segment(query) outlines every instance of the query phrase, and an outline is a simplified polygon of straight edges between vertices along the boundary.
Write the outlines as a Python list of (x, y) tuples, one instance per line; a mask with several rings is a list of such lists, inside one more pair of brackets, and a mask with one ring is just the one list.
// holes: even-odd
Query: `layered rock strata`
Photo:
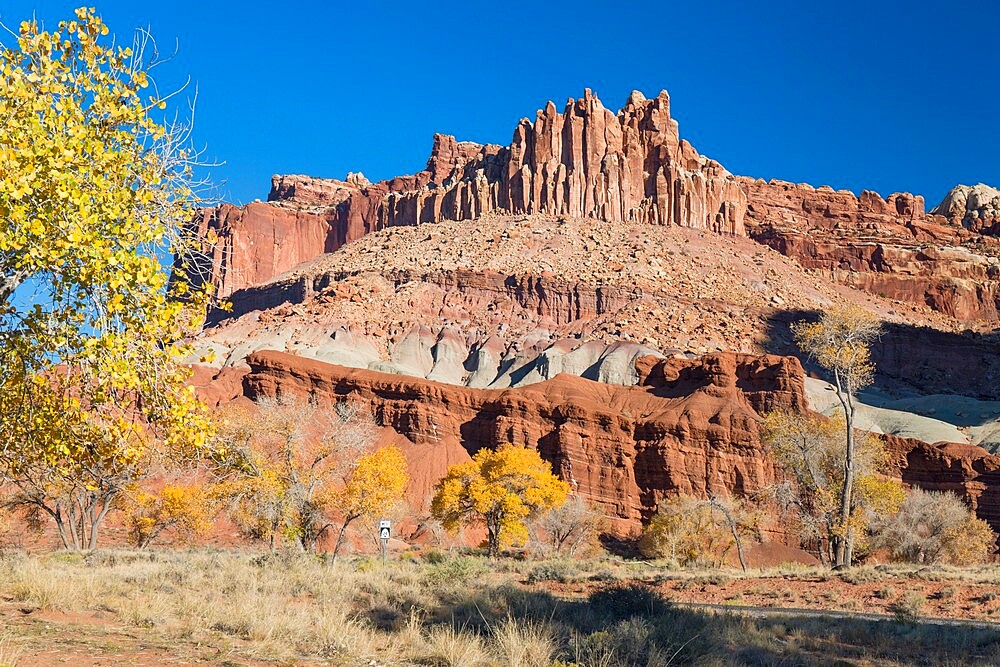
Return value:
[[(564, 375), (520, 389), (482, 390), (338, 366), (276, 352), (258, 352), (248, 358), (250, 370), (243, 380), (243, 393), (248, 397), (307, 395), (328, 406), (346, 397), (361, 403), (402, 443), (413, 470), (409, 498), (422, 505), (449, 464), (464, 460), (481, 448), (509, 443), (538, 449), (575, 491), (599, 505), (612, 520), (616, 533), (634, 533), (662, 499), (684, 493), (705, 497), (706, 493), (747, 495), (773, 484), (778, 472), (760, 437), (760, 415), (770, 410), (806, 410), (803, 371), (795, 358), (720, 353), (695, 360), (645, 358), (638, 360), (639, 385), (625, 388)], [(897, 473), (904, 482), (926, 488), (955, 491), (996, 528), (1000, 527), (1000, 458), (974, 446), (943, 443), (935, 445), (886, 435)], [(229, 392), (232, 370), (219, 377)]]
[(370, 407), (378, 422), (402, 437), (417, 482), (408, 495), (423, 502), (449, 464), (465, 459), (483, 447), (494, 448), (504, 443), (537, 448), (574, 490), (601, 506), (622, 533), (635, 530), (663, 498), (684, 492), (704, 496), (708, 491), (746, 495), (773, 482), (776, 470), (758, 439), (758, 412), (775, 409), (803, 409), (802, 370), (793, 358), (726, 354), (710, 356), (696, 362), (650, 359), (640, 363), (640, 387), (613, 386), (566, 375), (518, 389), (498, 390), (471, 389), (406, 377), (340, 367), (276, 352), (259, 352), (248, 357), (250, 372), (243, 381), (246, 396), (309, 395), (326, 405), (345, 397)]
[(298, 265), (384, 227), (473, 219), (493, 213), (562, 215), (606, 222), (627, 221), (688, 227), (754, 238), (847, 285), (911, 303), (924, 304), (962, 321), (997, 321), (1000, 272), (997, 265), (999, 192), (984, 185), (957, 187), (928, 215), (922, 197), (899, 192), (884, 199), (870, 190), (857, 195), (829, 188), (733, 176), (718, 163), (702, 156), (680, 136), (665, 91), (651, 100), (634, 91), (617, 115), (605, 107), (589, 89), (582, 98), (568, 100), (561, 112), (552, 102), (516, 126), (509, 146), (457, 142), (452, 136), (436, 135), (425, 170), (373, 184), (357, 173), (342, 181), (298, 176), (274, 176), (268, 202), (201, 211), (193, 222), (193, 230), (205, 240), (198, 273), (216, 286), (221, 297), (265, 282)]
[(206, 239), (202, 273), (215, 284), (221, 297), (265, 281), (307, 260), (381, 227), (477, 218), (491, 212), (555, 214), (610, 221), (638, 220), (655, 224), (671, 224), (742, 235), (747, 197), (734, 177), (716, 162), (699, 155), (689, 143), (679, 138), (677, 122), (671, 118), (669, 98), (665, 91), (650, 101), (635, 91), (616, 116), (588, 88), (582, 99), (570, 99), (561, 113), (551, 101), (532, 121), (524, 119), (518, 124), (509, 147), (458, 142), (451, 136), (436, 135), (425, 171), (373, 184), (356, 174), (343, 182), (295, 176), (274, 176), (268, 203), (203, 211), (194, 222), (196, 232)]

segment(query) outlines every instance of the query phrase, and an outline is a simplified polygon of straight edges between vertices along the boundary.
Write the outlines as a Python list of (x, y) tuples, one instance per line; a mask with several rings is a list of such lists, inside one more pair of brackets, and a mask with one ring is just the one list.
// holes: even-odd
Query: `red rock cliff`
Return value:
[(623, 533), (638, 527), (640, 518), (647, 518), (661, 498), (680, 493), (704, 495), (709, 490), (746, 494), (772, 483), (775, 468), (758, 440), (758, 412), (774, 409), (803, 409), (803, 375), (797, 360), (789, 357), (720, 354), (693, 361), (647, 359), (641, 366), (643, 385), (635, 387), (614, 386), (566, 375), (511, 391), (472, 389), (407, 377), (346, 368), (276, 352), (258, 352), (247, 359), (251, 369), (243, 383), (249, 397), (307, 394), (327, 404), (347, 395), (368, 405), (381, 423), (405, 438), (415, 484), (409, 495), (420, 503), (451, 463), (465, 459), (484, 446), (492, 448), (506, 442), (537, 448), (578, 492), (602, 506)]
[[(837, 281), (878, 294), (931, 307), (961, 320), (997, 320), (1000, 283), (999, 243), (991, 235), (999, 228), (995, 190), (983, 187), (957, 189), (929, 216), (922, 197), (898, 192), (885, 199), (870, 190), (860, 193), (733, 176), (718, 163), (702, 156), (680, 136), (666, 91), (651, 100), (634, 91), (621, 110), (613, 114), (588, 88), (581, 99), (569, 99), (561, 112), (551, 101), (531, 119), (520, 120), (507, 147), (456, 141), (452, 136), (436, 135), (425, 170), (373, 184), (355, 173), (344, 181), (275, 175), (268, 202), (202, 211), (194, 222), (203, 239), (212, 229), (219, 241), (206, 243), (202, 272), (224, 298), (241, 289), (260, 284), (308, 260), (376, 230), (392, 226), (472, 219), (491, 213), (564, 215), (612, 222), (624, 220), (689, 227), (752, 237), (794, 258), (808, 268), (828, 270)], [(940, 250), (964, 245), (964, 255)]]
[(699, 155), (689, 143), (679, 138), (677, 123), (670, 116), (669, 99), (665, 91), (650, 101), (635, 91), (616, 116), (588, 88), (582, 99), (570, 99), (561, 113), (550, 101), (533, 122), (524, 118), (516, 127), (510, 147), (460, 142), (449, 136), (436, 135), (425, 171), (373, 184), (356, 175), (342, 181), (275, 175), (267, 204), (256, 203), (240, 208), (226, 206), (201, 212), (194, 224), (204, 238), (210, 228), (218, 235), (218, 242), (204, 244), (208, 259), (203, 273), (218, 287), (221, 296), (264, 282), (302, 262), (382, 227), (474, 218), (492, 212), (557, 214), (606, 220), (639, 220), (657, 224), (672, 224), (742, 235), (746, 196), (736, 179), (718, 163)]
[[(347, 368), (276, 352), (258, 352), (249, 357), (250, 372), (244, 377), (244, 394), (250, 397), (306, 394), (327, 405), (347, 396), (370, 407), (379, 423), (394, 431), (406, 449), (413, 479), (409, 495), (419, 506), (448, 467), (483, 448), (509, 443), (536, 448), (574, 489), (602, 507), (620, 533), (634, 532), (662, 498), (682, 493), (704, 496), (708, 491), (744, 495), (775, 482), (775, 466), (760, 438), (759, 414), (773, 410), (805, 410), (802, 368), (795, 358), (724, 353), (693, 360), (643, 358), (636, 364), (642, 381), (635, 387), (608, 385), (566, 375), (517, 389), (497, 390), (473, 389), (408, 377)], [(956, 491), (996, 528), (1000, 528), (1000, 459), (977, 447), (944, 443), (933, 445), (907, 439), (887, 437), (901, 479), (926, 488)]]

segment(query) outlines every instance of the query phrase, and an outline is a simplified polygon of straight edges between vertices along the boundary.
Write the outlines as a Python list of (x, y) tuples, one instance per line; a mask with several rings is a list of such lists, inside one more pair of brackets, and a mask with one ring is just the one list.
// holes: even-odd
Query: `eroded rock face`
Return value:
[[(375, 230), (390, 226), (473, 219), (492, 212), (556, 214), (610, 221), (634, 220), (742, 235), (747, 199), (737, 180), (716, 162), (699, 155), (689, 143), (680, 139), (665, 91), (650, 101), (635, 91), (618, 114), (609, 111), (588, 88), (582, 99), (570, 99), (561, 113), (551, 101), (532, 121), (525, 119), (518, 124), (509, 147), (455, 141), (454, 137), (436, 134), (425, 171), (373, 184), (355, 174), (343, 181), (295, 176), (274, 176), (267, 203), (202, 211), (194, 223), (204, 238), (210, 228), (220, 237), (218, 243), (205, 243), (210, 265), (202, 269), (223, 296), (266, 281), (302, 262)], [(259, 257), (258, 244), (271, 237), (277, 249), (272, 256)], [(288, 232), (301, 229), (302, 241), (290, 242)]]
[(651, 101), (634, 91), (616, 116), (588, 89), (582, 99), (570, 100), (561, 114), (552, 102), (537, 113), (534, 123), (524, 118), (516, 128), (510, 150), (506, 191), (500, 202), (511, 212), (562, 214), (610, 221), (639, 220), (656, 224), (670, 224), (742, 235), (746, 199), (736, 180), (718, 163), (699, 155), (689, 143), (680, 139), (677, 122), (671, 118), (669, 98), (665, 90)]
[[(820, 270), (840, 283), (886, 297), (927, 306), (961, 321), (997, 321), (1000, 292), (1000, 263), (995, 256), (995, 243), (968, 231), (982, 231), (963, 221), (956, 211), (966, 205), (965, 193), (955, 189), (949, 218), (924, 213), (924, 198), (900, 192), (883, 199), (875, 192), (863, 191), (859, 197), (848, 191), (777, 181), (740, 179), (748, 194), (747, 227), (750, 237), (798, 261), (803, 267)], [(981, 252), (984, 242), (994, 253)], [(943, 203), (931, 213), (942, 212)]]
[[(224, 296), (268, 281), (300, 264), (382, 228), (457, 220), (470, 220), (493, 214), (555, 215), (609, 222), (626, 221), (687, 227), (754, 238), (799, 261), (805, 267), (827, 271), (837, 282), (888, 297), (930, 307), (963, 321), (997, 321), (1000, 272), (995, 257), (1000, 251), (1000, 192), (985, 185), (958, 186), (928, 215), (922, 197), (900, 192), (884, 198), (870, 190), (857, 195), (831, 188), (731, 176), (719, 163), (703, 157), (680, 135), (665, 91), (651, 100), (634, 91), (617, 114), (606, 108), (588, 89), (581, 98), (568, 100), (561, 112), (553, 102), (517, 124), (509, 146), (481, 145), (437, 133), (425, 170), (373, 184), (357, 173), (342, 181), (293, 175), (274, 177), (267, 203), (202, 211), (193, 224), (202, 237), (214, 231), (219, 241), (204, 243), (206, 258), (200, 272)], [(961, 246), (966, 254), (951, 252)]]
[(949, 192), (938, 206), (932, 209), (931, 213), (947, 217), (953, 224), (959, 224), (973, 232), (994, 236), (1000, 235), (1000, 190), (981, 183), (974, 186), (958, 185)]
[(889, 444), (890, 451), (894, 456), (902, 479), (905, 483), (929, 490), (953, 492), (966, 501), (978, 517), (986, 521), (998, 532), (1000, 528), (1000, 457), (990, 454), (983, 449), (974, 445), (954, 443), (938, 443), (933, 445), (911, 440), (885, 436)]
[[(598, 383), (567, 375), (517, 389), (497, 390), (473, 389), (413, 378), (336, 366), (283, 353), (266, 351), (250, 355), (242, 390), (246, 397), (307, 395), (327, 406), (346, 396), (370, 408), (379, 423), (391, 431), (407, 453), (412, 479), (408, 495), (417, 507), (423, 504), (449, 465), (465, 460), (482, 447), (493, 448), (505, 443), (536, 448), (578, 493), (598, 504), (613, 521), (614, 531), (633, 535), (661, 499), (685, 493), (703, 497), (708, 493), (746, 495), (774, 483), (778, 471), (760, 437), (760, 415), (770, 410), (806, 410), (802, 366), (792, 357), (716, 354), (693, 360), (642, 358), (636, 362), (639, 385), (627, 387)], [(900, 479), (925, 488), (954, 491), (967, 500), (981, 518), (1000, 528), (1000, 458), (972, 445), (930, 444), (886, 435)], [(232, 384), (232, 369), (220, 378), (227, 387)]]
[(379, 422), (401, 435), (416, 473), (409, 496), (422, 502), (450, 464), (466, 459), (482, 447), (494, 448), (506, 442), (536, 448), (577, 491), (601, 506), (623, 534), (635, 530), (662, 498), (685, 492), (703, 496), (709, 491), (746, 494), (774, 482), (774, 466), (758, 439), (758, 413), (771, 409), (804, 409), (801, 367), (794, 358), (726, 354), (710, 356), (698, 361), (648, 359), (638, 364), (641, 385), (627, 388), (565, 375), (518, 389), (498, 390), (471, 389), (400, 376), (340, 367), (276, 352), (258, 352), (247, 358), (251, 371), (243, 380), (246, 396), (309, 395), (327, 405), (345, 396), (369, 406)]

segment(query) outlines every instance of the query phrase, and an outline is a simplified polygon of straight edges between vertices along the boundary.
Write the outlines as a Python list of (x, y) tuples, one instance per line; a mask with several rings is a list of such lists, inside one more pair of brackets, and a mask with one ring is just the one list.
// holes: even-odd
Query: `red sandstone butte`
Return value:
[(553, 102), (517, 124), (509, 146), (482, 145), (437, 134), (425, 170), (373, 184), (357, 173), (343, 181), (296, 176), (274, 176), (268, 202), (200, 211), (192, 229), (204, 239), (200, 275), (215, 285), (222, 297), (269, 280), (299, 264), (380, 228), (455, 220), (471, 220), (490, 213), (563, 215), (611, 222), (625, 220), (695, 228), (754, 238), (798, 260), (805, 267), (826, 270), (836, 281), (877, 294), (930, 307), (961, 320), (996, 320), (1000, 285), (1000, 265), (980, 248), (997, 248), (1000, 193), (986, 186), (959, 186), (929, 215), (922, 197), (900, 192), (884, 198), (868, 190), (859, 195), (830, 188), (733, 176), (717, 162), (702, 156), (680, 136), (665, 90), (651, 100), (634, 91), (617, 114), (606, 108), (588, 88), (582, 98), (568, 100), (561, 112)]

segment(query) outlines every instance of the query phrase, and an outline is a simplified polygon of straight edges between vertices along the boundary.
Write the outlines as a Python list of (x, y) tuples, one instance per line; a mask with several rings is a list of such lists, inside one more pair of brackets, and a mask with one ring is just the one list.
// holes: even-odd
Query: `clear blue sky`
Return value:
[[(169, 51), (178, 40), (180, 53), (159, 78), (180, 81), (188, 73), (200, 86), (196, 136), (224, 166), (213, 171), (229, 200), (243, 202), (266, 197), (271, 173), (299, 173), (336, 178), (358, 169), (374, 180), (422, 169), (435, 131), (481, 142), (509, 143), (515, 123), (553, 98), (559, 106), (589, 86), (615, 111), (633, 88), (650, 95), (667, 88), (682, 136), (735, 173), (888, 193), (902, 189), (926, 195), (930, 207), (955, 183), (985, 182), (1000, 187), (1000, 4), (996, 0), (885, 2), (540, 2), (259, 2), (106, 0), (95, 4), (113, 31), (121, 35), (146, 24)], [(79, 2), (6, 0), (0, 4), (0, 20), (12, 27), (34, 12), (52, 26)]]

